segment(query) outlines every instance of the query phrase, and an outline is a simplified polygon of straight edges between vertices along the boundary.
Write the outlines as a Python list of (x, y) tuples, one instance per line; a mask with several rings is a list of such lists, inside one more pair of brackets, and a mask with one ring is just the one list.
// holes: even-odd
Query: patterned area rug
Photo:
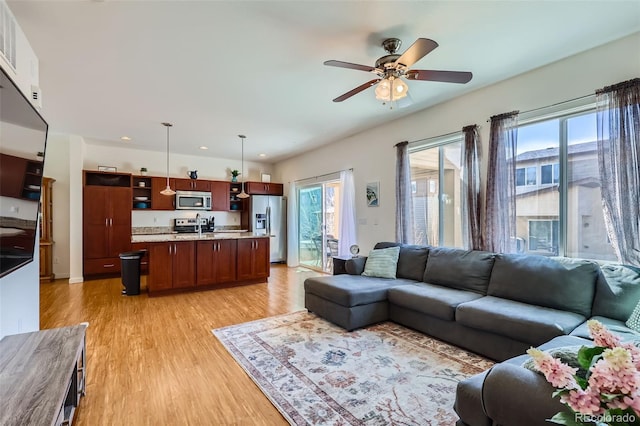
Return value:
[(218, 329), (212, 331), (265, 394), (292, 425), (441, 425), (452, 426), (457, 419), (453, 409), (457, 382), (491, 367), (493, 362), (396, 324), (389, 322), (350, 332), (344, 330), (312, 314), (303, 311)]

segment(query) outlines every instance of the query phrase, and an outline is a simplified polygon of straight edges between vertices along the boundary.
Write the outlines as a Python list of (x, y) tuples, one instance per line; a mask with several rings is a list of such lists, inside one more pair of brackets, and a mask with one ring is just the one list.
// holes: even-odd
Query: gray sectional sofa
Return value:
[(348, 274), (310, 278), (305, 281), (305, 305), (308, 310), (351, 331), (380, 321), (391, 320), (500, 362), (492, 369), (459, 383), (455, 407), (460, 419), (458, 425), (478, 426), (483, 425), (524, 426), (545, 424), (544, 420), (563, 408), (558, 401), (551, 398), (552, 389), (541, 376), (520, 366), (527, 356), (522, 354), (531, 346), (544, 348), (589, 344), (586, 320), (596, 318), (625, 339), (640, 339), (640, 334), (626, 327), (625, 323), (640, 299), (640, 269), (621, 265), (600, 265), (587, 260), (524, 255), (509, 255), (447, 248), (378, 243), (376, 249), (400, 246), (395, 279), (362, 276), (366, 258), (355, 258), (345, 263)]

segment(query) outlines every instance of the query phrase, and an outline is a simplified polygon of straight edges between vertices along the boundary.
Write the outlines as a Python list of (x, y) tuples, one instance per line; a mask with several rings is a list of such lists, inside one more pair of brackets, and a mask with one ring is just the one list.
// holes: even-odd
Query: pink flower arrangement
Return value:
[(549, 420), (555, 423), (569, 425), (640, 425), (640, 349), (631, 343), (622, 344), (619, 338), (613, 334), (597, 320), (588, 320), (588, 325), (591, 336), (594, 340), (595, 347), (581, 347), (578, 353), (578, 363), (586, 375), (576, 375), (579, 369), (569, 366), (547, 353), (531, 347), (527, 352), (533, 359), (534, 367), (544, 375), (547, 381), (557, 389), (552, 396), (560, 396), (560, 401), (569, 407), (570, 411), (558, 413)]

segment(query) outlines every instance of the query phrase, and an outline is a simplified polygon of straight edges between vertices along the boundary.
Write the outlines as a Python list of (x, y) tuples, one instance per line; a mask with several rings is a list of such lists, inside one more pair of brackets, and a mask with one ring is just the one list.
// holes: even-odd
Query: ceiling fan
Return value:
[(408, 69), (414, 64), (436, 48), (438, 44), (433, 40), (425, 38), (419, 38), (401, 55), (396, 53), (401, 45), (401, 40), (393, 37), (382, 41), (382, 47), (389, 53), (377, 60), (374, 67), (335, 60), (324, 61), (324, 65), (359, 70), (374, 73), (377, 77), (353, 89), (334, 99), (333, 102), (341, 102), (359, 93), (372, 86), (376, 85), (376, 98), (386, 102), (400, 100), (408, 95), (408, 85), (403, 81), (403, 77), (409, 80), (434, 81), (465, 84), (472, 79), (472, 72), (429, 70), (420, 70)]

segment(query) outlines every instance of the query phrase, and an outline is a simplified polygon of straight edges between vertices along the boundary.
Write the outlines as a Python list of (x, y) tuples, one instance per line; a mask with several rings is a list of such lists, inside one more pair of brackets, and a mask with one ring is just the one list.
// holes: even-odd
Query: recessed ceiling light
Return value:
[(261, 153), (260, 152), (259, 157), (265, 157), (268, 156), (264, 153)]
[(208, 147), (206, 146), (200, 146), (199, 149), (204, 150), (208, 150)]
[(126, 142), (131, 141), (131, 138), (127, 136), (123, 136), (120, 138), (121, 140)]

